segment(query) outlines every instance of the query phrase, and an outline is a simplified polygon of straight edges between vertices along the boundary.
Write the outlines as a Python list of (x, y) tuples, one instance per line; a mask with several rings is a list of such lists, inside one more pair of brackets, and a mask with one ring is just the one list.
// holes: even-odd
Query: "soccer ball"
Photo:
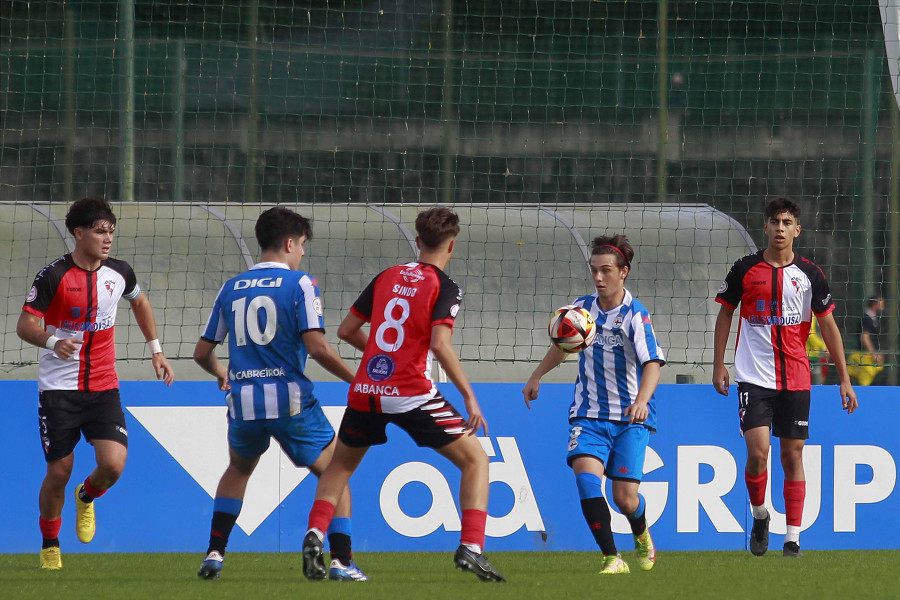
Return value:
[(552, 343), (565, 352), (570, 353), (580, 352), (593, 343), (597, 330), (595, 321), (587, 309), (571, 305), (567, 305), (558, 309), (552, 317), (549, 324), (548, 331)]

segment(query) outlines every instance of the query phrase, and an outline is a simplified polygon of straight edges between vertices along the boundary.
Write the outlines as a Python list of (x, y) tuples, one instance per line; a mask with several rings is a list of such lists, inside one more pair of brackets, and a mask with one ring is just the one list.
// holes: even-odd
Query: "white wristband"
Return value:
[(147, 342), (147, 345), (151, 353), (151, 354), (162, 353), (161, 345), (158, 338)]
[(59, 340), (61, 338), (51, 335), (44, 344), (45, 348), (49, 350), (54, 351), (55, 349), (55, 345)]

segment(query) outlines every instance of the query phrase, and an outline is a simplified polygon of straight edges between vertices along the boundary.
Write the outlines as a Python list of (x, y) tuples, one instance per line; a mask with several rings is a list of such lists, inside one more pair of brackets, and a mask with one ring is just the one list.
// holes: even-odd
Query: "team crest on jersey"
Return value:
[(723, 281), (718, 291), (719, 294), (723, 293), (728, 290), (728, 286), (727, 281)]
[(405, 268), (400, 271), (400, 273), (404, 280), (408, 283), (412, 283), (414, 284), (425, 279), (425, 278), (421, 270), (417, 267), (410, 268)]
[(457, 315), (460, 309), (460, 305), (458, 304), (454, 304), (450, 309), (450, 316), (454, 318), (456, 318)]
[(799, 294), (804, 291), (802, 284), (802, 279), (799, 277), (791, 277), (790, 282), (795, 292)]
[(26, 302), (31, 302), (35, 300), (37, 298), (38, 292), (35, 286), (32, 286), (27, 296)]
[(110, 279), (110, 280), (105, 280), (104, 285), (110, 296), (110, 297), (113, 295), (115, 287), (115, 281)]
[(313, 300), (312, 305), (315, 312), (319, 317), (323, 316), (323, 309), (322, 302), (320, 297), (315, 297)]
[(619, 314), (618, 314), (613, 323), (612, 328), (614, 329), (621, 328), (622, 325), (624, 321), (624, 317), (621, 313)]
[(367, 374), (372, 381), (383, 381), (391, 377), (395, 369), (395, 364), (393, 359), (386, 354), (378, 354), (370, 359), (366, 366), (366, 370)]

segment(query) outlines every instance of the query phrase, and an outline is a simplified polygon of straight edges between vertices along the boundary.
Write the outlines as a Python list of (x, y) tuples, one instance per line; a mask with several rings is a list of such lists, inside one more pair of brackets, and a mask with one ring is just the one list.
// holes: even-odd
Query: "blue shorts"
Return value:
[(305, 467), (314, 463), (322, 452), (334, 438), (335, 432), (317, 401), (315, 404), (306, 407), (297, 415), (275, 419), (240, 421), (229, 418), (228, 439), (229, 447), (242, 457), (248, 459), (259, 457), (269, 448), (270, 438), (274, 438), (294, 464), (299, 467)]
[(649, 441), (650, 430), (642, 424), (633, 424), (580, 417), (570, 420), (570, 433), (567, 458), (567, 463), (571, 466), (573, 460), (581, 455), (594, 457), (603, 462), (606, 478), (630, 480), (641, 482), (642, 478), (646, 449)]

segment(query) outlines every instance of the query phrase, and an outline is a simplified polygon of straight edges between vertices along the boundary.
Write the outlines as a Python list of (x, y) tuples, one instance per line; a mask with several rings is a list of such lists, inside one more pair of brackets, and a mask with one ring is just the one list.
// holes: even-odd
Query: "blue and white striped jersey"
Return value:
[[(647, 310), (626, 288), (623, 303), (607, 312), (601, 310), (596, 293), (578, 298), (572, 304), (586, 308), (596, 320), (598, 330), (593, 344), (579, 354), (579, 372), (569, 418), (584, 417), (613, 421), (627, 421), (624, 412), (637, 396), (644, 363), (651, 361), (665, 362), (663, 350), (659, 345)], [(656, 430), (657, 418), (655, 398), (651, 397), (648, 407), (649, 413), (644, 425)]]
[(249, 270), (227, 281), (218, 292), (212, 312), (201, 337), (211, 342), (220, 343), (229, 337), (229, 378), (232, 390), (226, 395), (230, 418), (237, 420), (273, 419), (295, 415), (304, 407), (314, 403), (313, 384), (304, 374), (308, 353), (303, 343), (302, 333), (312, 330), (324, 331), (322, 302), (316, 281), (304, 272), (291, 270), (286, 264), (274, 262), (257, 263)]

